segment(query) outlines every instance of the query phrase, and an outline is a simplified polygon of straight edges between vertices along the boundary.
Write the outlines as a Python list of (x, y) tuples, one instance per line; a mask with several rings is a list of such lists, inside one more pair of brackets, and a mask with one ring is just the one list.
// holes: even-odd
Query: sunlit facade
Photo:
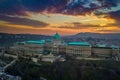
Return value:
[(22, 54), (19, 55), (26, 55), (37, 56), (35, 55), (39, 56), (39, 54), (50, 54), (48, 53), (57, 54), (64, 54), (69, 56), (73, 55), (71, 56), (78, 57), (89, 57), (91, 54), (91, 45), (87, 42), (71, 42), (67, 43), (63, 41), (58, 33), (56, 33), (53, 38), (54, 39), (48, 40), (33, 41), (17, 42), (14, 47), (14, 48), (19, 51), (21, 51)]
[(55, 55), (64, 55), (72, 57), (77, 59), (86, 58), (94, 57), (99, 58), (104, 58), (104, 59), (108, 58), (112, 58), (118, 55), (119, 51), (119, 48), (115, 46), (112, 46), (108, 48), (109, 47), (101, 46), (93, 47), (90, 43), (86, 42), (69, 42), (67, 43), (63, 41), (58, 33), (56, 33), (53, 38), (53, 39), (42, 40), (36, 41), (31, 41), (19, 42), (15, 43), (15, 45), (13, 46), (11, 50), (12, 50), (18, 55), (24, 56), (28, 56), (37, 57), (37, 58), (41, 56), (41, 54), (44, 55), (52, 54)]

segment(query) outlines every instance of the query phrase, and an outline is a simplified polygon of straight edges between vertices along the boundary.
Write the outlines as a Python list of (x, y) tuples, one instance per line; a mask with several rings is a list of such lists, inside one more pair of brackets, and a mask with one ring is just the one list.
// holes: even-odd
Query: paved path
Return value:
[(8, 67), (14, 65), (16, 63), (17, 59), (14, 60), (5, 66), (4, 65), (3, 70), (7, 69)]
[(16, 55), (4, 54), (4, 56), (16, 58), (18, 57)]

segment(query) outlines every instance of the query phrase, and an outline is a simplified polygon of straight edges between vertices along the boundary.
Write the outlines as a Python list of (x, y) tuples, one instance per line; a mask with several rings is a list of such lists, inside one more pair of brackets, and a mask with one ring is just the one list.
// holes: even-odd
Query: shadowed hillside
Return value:
[(5, 72), (11, 73), (10, 74), (22, 76), (23, 80), (37, 80), (41, 77), (43, 77), (47, 79), (48, 80), (120, 80), (120, 64), (119, 62), (111, 61), (89, 61), (83, 60), (77, 61), (73, 60), (73, 61), (62, 62), (52, 63), (48, 63), (40, 62), (39, 65), (34, 63), (32, 63), (26, 60), (27, 61), (23, 60), (18, 61), (15, 65), (14, 65), (8, 68), (9, 69)]

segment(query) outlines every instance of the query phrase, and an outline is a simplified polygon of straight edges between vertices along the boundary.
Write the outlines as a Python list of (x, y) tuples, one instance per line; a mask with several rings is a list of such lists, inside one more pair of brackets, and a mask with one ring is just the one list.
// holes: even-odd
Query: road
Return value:
[(14, 65), (16, 63), (17, 59), (14, 60), (5, 66), (3, 67), (3, 71), (4, 71), (10, 66)]

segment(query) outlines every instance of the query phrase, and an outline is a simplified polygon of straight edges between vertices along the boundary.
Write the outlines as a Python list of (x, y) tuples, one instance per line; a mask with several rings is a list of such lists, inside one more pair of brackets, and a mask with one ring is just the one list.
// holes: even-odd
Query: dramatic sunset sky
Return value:
[(0, 32), (8, 33), (21, 34), (42, 34), (51, 35), (55, 33), (56, 32), (58, 32), (63, 35), (69, 35), (78, 33), (83, 32), (103, 33), (120, 33), (120, 0), (0, 0)]

